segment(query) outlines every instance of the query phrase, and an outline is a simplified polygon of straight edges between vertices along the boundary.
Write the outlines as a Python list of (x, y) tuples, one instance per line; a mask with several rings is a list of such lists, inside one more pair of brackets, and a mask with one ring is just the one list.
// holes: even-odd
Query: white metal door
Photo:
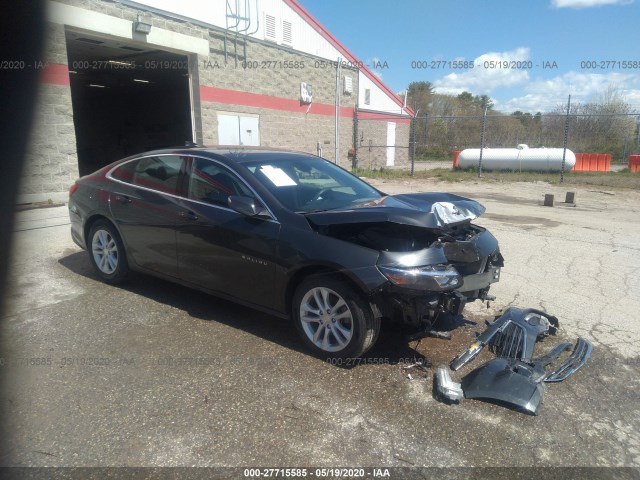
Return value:
[(396, 130), (396, 123), (392, 122), (387, 122), (387, 139), (386, 146), (387, 144), (386, 155), (386, 166), (393, 166), (395, 162), (395, 152)]
[(223, 145), (240, 145), (240, 124), (239, 117), (235, 115), (228, 115), (218, 114), (217, 118), (218, 120), (218, 144)]
[(239, 117), (239, 129), (240, 145), (256, 146), (260, 146), (259, 117)]

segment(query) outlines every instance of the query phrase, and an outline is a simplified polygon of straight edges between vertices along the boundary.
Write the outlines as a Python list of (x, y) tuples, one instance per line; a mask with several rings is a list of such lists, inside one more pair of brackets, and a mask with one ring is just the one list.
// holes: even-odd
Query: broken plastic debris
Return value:
[(451, 361), (450, 368), (455, 371), (472, 361), (487, 344), (497, 357), (477, 368), (463, 378), (461, 384), (453, 383), (446, 368), (440, 366), (435, 377), (438, 394), (445, 398), (452, 393), (447, 391), (447, 385), (453, 384), (459, 387), (461, 393), (467, 398), (482, 399), (497, 402), (528, 414), (537, 415), (544, 391), (544, 383), (562, 381), (582, 367), (592, 353), (592, 346), (586, 339), (578, 338), (572, 353), (564, 362), (549, 373), (545, 372), (545, 368), (560, 357), (562, 353), (571, 349), (572, 343), (562, 343), (557, 345), (544, 356), (533, 358), (535, 343), (550, 334), (555, 334), (559, 324), (557, 318), (537, 310), (510, 308), (500, 317), (488, 326), (466, 350)]
[(487, 329), (477, 337), (476, 341), (467, 349), (450, 362), (451, 369), (456, 371), (474, 359), (486, 345), (490, 344), (494, 353), (500, 357), (517, 358), (524, 361), (528, 361), (532, 359), (534, 345), (539, 338), (556, 333), (558, 326), (557, 318), (535, 309), (521, 309), (512, 307), (506, 310), (503, 315), (488, 325)]
[(459, 403), (463, 398), (463, 392), (460, 384), (453, 381), (450, 376), (448, 369), (444, 365), (437, 368), (435, 376), (436, 390), (442, 399), (452, 403)]

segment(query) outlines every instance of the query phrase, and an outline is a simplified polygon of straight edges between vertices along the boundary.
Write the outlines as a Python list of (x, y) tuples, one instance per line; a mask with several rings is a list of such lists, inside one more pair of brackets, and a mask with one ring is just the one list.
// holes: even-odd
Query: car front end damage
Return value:
[(467, 302), (490, 300), (494, 298), (489, 295), (490, 285), (500, 280), (500, 270), (504, 263), (497, 241), (491, 233), (480, 227), (468, 223), (442, 232), (430, 246), (417, 252), (381, 252), (377, 268), (390, 280), (375, 297), (375, 302), (385, 317), (399, 319), (405, 324), (430, 328), (441, 313), (461, 314)]
[(318, 233), (379, 251), (376, 267), (386, 281), (370, 293), (370, 301), (382, 317), (396, 320), (423, 330), (430, 329), (441, 313), (461, 314), (467, 302), (494, 299), (489, 294), (490, 285), (499, 281), (501, 268), (504, 264), (497, 240), (488, 230), (470, 222), (484, 212), (484, 207), (475, 201), (446, 193), (423, 193), (390, 196), (346, 210), (315, 213), (306, 216)]

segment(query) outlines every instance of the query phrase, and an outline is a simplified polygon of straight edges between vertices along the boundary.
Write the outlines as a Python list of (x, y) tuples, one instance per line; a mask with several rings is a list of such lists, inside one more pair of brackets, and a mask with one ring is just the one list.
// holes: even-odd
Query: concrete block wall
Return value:
[[(112, 0), (53, 0), (58, 2), (132, 21), (141, 13), (155, 27), (210, 41), (210, 56), (189, 55), (194, 85), (193, 91), (195, 123), (198, 143), (218, 144), (217, 114), (221, 111), (259, 115), (261, 145), (299, 150), (315, 154), (320, 142), (325, 159), (335, 160), (335, 113), (336, 67), (325, 60), (265, 41), (238, 37), (238, 48), (234, 50), (234, 35), (228, 35), (225, 54), (224, 32), (163, 15), (140, 10)], [(24, 174), (20, 189), (19, 203), (65, 199), (70, 186), (79, 175), (70, 87), (68, 82), (42, 82), (39, 89), (38, 100)], [(358, 71), (344, 65), (340, 73), (351, 76), (353, 83), (353, 93), (349, 96), (341, 91), (340, 144), (337, 164), (347, 168), (352, 167), (347, 153), (353, 146), (353, 110), (357, 102)], [(68, 66), (64, 25), (48, 24), (46, 47), (42, 61), (61, 66)], [(360, 131), (365, 132), (365, 144), (371, 136), (376, 145), (386, 143), (386, 121), (360, 121)], [(202, 91), (207, 88), (247, 93), (245, 101), (208, 100)], [(313, 84), (313, 101), (310, 107), (300, 102), (300, 82)], [(396, 145), (408, 145), (408, 124), (397, 123)], [(408, 152), (404, 149), (396, 149), (396, 164), (408, 162)], [(385, 162), (386, 149), (375, 152), (375, 162)]]
[[(48, 83), (43, 80), (40, 84), (27, 153), (17, 203), (30, 203), (50, 200), (57, 201), (66, 201), (69, 188), (79, 176), (77, 150), (70, 85)], [(51, 65), (68, 65), (64, 25), (48, 23), (46, 27), (45, 45), (41, 61)], [(54, 0), (58, 2), (133, 21), (141, 11), (112, 1), (104, 0)], [(207, 29), (159, 15), (144, 12), (145, 18), (150, 19), (153, 26), (205, 39), (210, 37)], [(196, 119), (201, 114), (196, 107)]]
[[(34, 113), (32, 127), (17, 203), (28, 203), (40, 201), (64, 201), (70, 187), (78, 176), (78, 163), (70, 86), (41, 82), (38, 89), (37, 105)], [(41, 61), (48, 64), (67, 64), (67, 59), (64, 27), (61, 25), (47, 24), (46, 41)]]
[[(410, 123), (404, 122), (396, 121), (395, 156), (394, 167), (387, 167), (387, 148), (385, 147), (387, 140), (387, 123), (394, 121), (391, 117), (390, 119), (358, 120), (358, 168), (369, 169), (410, 167), (409, 145), (410, 127)], [(370, 149), (370, 142), (374, 146)]]
[[(210, 56), (199, 58), (199, 78), (201, 86), (256, 94), (294, 102), (293, 109), (264, 108), (259, 106), (225, 104), (221, 102), (201, 101), (203, 135), (205, 144), (218, 144), (217, 111), (259, 114), (261, 145), (294, 149), (316, 154), (317, 142), (321, 144), (324, 158), (335, 160), (335, 115), (336, 67), (326, 61), (266, 42), (255, 41), (251, 39), (241, 40), (236, 51), (233, 42), (233, 36), (228, 36), (226, 64), (224, 52), (224, 33), (211, 31)], [(348, 150), (353, 147), (353, 115), (346, 112), (355, 108), (358, 76), (355, 69), (342, 67), (341, 76), (349, 75), (353, 81), (353, 93), (349, 95), (342, 92), (342, 81), (340, 85), (340, 101), (342, 112), (340, 119), (340, 131), (338, 163), (342, 166), (351, 166), (347, 156)], [(300, 82), (313, 84), (313, 101), (311, 105), (300, 103)]]
[[(218, 127), (217, 116), (218, 112), (232, 112), (240, 114), (256, 114), (260, 116), (260, 134), (262, 147), (270, 147), (283, 148), (317, 154), (317, 142), (321, 145), (323, 157), (331, 161), (335, 161), (335, 122), (334, 117), (319, 115), (311, 115), (253, 107), (228, 105), (219, 103), (202, 102), (202, 111), (204, 138), (204, 145), (216, 145), (218, 141)], [(352, 146), (352, 136), (353, 120), (342, 117), (340, 123), (340, 142), (338, 164), (344, 168), (350, 168), (352, 162), (347, 156), (348, 151)]]

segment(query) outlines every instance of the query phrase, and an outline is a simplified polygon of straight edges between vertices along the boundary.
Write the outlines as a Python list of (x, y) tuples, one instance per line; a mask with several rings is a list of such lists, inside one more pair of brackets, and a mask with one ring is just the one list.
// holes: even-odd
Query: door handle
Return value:
[(117, 194), (115, 197), (116, 200), (124, 204), (126, 204), (131, 203), (131, 199), (126, 195), (123, 195)]
[(181, 211), (179, 214), (179, 216), (188, 220), (194, 221), (198, 219), (198, 217), (194, 212), (190, 211)]

